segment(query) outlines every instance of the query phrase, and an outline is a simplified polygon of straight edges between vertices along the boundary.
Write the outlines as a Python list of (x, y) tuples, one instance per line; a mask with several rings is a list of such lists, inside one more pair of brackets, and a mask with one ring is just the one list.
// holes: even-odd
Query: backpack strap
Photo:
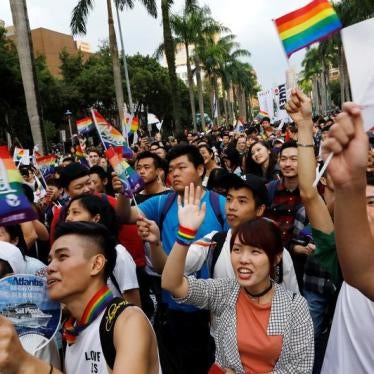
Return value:
[(162, 230), (163, 222), (168, 211), (172, 205), (174, 201), (177, 197), (177, 192), (172, 192), (168, 194), (167, 199), (166, 199), (161, 212), (158, 224), (159, 229), (161, 237), (162, 237)]
[(209, 277), (213, 279), (214, 270), (216, 263), (221, 252), (225, 241), (227, 236), (227, 232), (218, 232), (213, 235), (212, 239), (212, 243), (209, 248), (208, 252), (207, 261), (209, 273)]
[(108, 366), (112, 371), (114, 366), (116, 355), (116, 349), (113, 342), (113, 336), (115, 324), (117, 319), (124, 310), (128, 307), (133, 305), (128, 303), (127, 301), (122, 298), (114, 298), (110, 304), (107, 307), (101, 321), (99, 330), (100, 336), (100, 342), (105, 359)]
[(225, 221), (221, 211), (219, 200), (219, 194), (213, 191), (209, 191), (209, 197), (211, 205), (213, 209), (215, 215), (222, 229), (224, 228)]

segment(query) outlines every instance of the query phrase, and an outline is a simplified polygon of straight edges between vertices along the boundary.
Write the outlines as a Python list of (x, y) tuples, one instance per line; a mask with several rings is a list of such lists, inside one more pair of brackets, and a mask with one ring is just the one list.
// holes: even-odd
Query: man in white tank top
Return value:
[[(62, 223), (56, 233), (56, 239), (50, 250), (47, 280), (49, 297), (64, 304), (71, 317), (64, 324), (63, 332), (67, 345), (65, 360), (65, 370), (66, 374), (87, 373), (119, 373), (160, 374), (157, 343), (152, 327), (141, 309), (127, 305), (126, 300), (114, 299), (110, 290), (106, 285), (106, 280), (113, 270), (116, 259), (115, 243), (107, 229), (95, 223), (80, 222)], [(0, 316), (0, 373), (61, 373), (57, 369), (25, 352), (22, 347), (12, 324), (4, 318)], [(100, 323), (106, 331), (111, 331), (111, 335), (100, 336)]]

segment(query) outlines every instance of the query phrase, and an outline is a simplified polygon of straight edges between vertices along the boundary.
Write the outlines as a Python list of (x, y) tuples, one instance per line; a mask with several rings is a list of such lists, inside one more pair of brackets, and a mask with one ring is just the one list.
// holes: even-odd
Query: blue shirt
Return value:
[[(167, 254), (169, 254), (175, 242), (179, 225), (177, 199), (175, 198), (169, 209), (165, 214), (161, 233), (163, 248)], [(196, 235), (196, 240), (201, 238), (213, 231), (219, 231), (228, 230), (228, 226), (225, 219), (225, 224), (223, 228), (217, 218), (212, 207), (209, 196), (210, 192), (206, 191), (201, 201), (206, 203), (206, 216)], [(148, 219), (155, 221), (160, 226), (160, 220), (164, 205), (168, 198), (169, 194), (162, 195), (153, 197), (138, 205), (140, 209)], [(174, 309), (189, 311), (196, 310), (194, 307), (177, 304), (171, 297), (170, 293), (163, 291), (163, 301), (167, 302), (169, 306)], [(219, 196), (219, 205), (222, 217), (225, 217), (225, 203), (226, 199), (222, 196)], [(200, 271), (196, 275), (197, 277), (208, 278), (208, 272), (205, 264)]]

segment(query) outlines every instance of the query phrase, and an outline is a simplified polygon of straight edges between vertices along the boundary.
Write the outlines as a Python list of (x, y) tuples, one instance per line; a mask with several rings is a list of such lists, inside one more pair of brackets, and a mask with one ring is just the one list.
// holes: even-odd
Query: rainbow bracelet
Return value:
[(197, 231), (198, 230), (192, 230), (179, 225), (179, 228), (177, 233), (176, 242), (179, 244), (183, 246), (190, 246), (190, 245), (193, 241), (196, 235)]

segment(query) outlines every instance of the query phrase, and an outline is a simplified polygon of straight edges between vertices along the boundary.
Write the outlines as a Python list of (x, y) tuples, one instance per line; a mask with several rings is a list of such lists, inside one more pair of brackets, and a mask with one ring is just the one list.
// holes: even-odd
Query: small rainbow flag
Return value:
[(128, 198), (133, 198), (135, 194), (141, 191), (144, 187), (144, 181), (137, 173), (116, 151), (113, 147), (109, 147), (105, 152), (106, 157), (114, 170), (120, 179), (122, 183), (123, 187), (123, 192)]
[(302, 8), (287, 14), (275, 20), (275, 24), (287, 55), (289, 57), (295, 52), (316, 42), (325, 39), (342, 28), (342, 24), (333, 7), (328, 0), (315, 0)]
[(45, 178), (46, 178), (50, 175), (51, 175), (55, 172), (55, 168), (56, 162), (58, 157), (55, 155), (47, 155), (43, 156), (37, 157), (35, 159), (36, 166), (40, 171), (44, 177)]
[(78, 161), (83, 165), (87, 167), (89, 167), (88, 161), (87, 161), (85, 152), (83, 150), (80, 144), (77, 144), (75, 148), (75, 155)]
[(95, 127), (95, 126), (91, 118), (89, 117), (85, 117), (76, 121), (77, 129), (79, 134), (86, 134), (93, 130)]
[(0, 146), (0, 183), (1, 187), (0, 202), (0, 226), (5, 225), (20, 223), (33, 220), (37, 218), (36, 214), (28, 200), (24, 194), (22, 187), (23, 179), (13, 161), (6, 146)]
[(261, 120), (264, 118), (269, 116), (267, 112), (263, 111), (261, 111), (257, 114), (256, 119)]
[(130, 132), (134, 133), (138, 130), (139, 126), (139, 118), (136, 116), (134, 116), (131, 123)]
[(13, 156), (13, 160), (20, 163), (25, 165), (29, 165), (30, 163), (30, 153), (28, 149), (18, 148), (20, 147), (15, 147)]

